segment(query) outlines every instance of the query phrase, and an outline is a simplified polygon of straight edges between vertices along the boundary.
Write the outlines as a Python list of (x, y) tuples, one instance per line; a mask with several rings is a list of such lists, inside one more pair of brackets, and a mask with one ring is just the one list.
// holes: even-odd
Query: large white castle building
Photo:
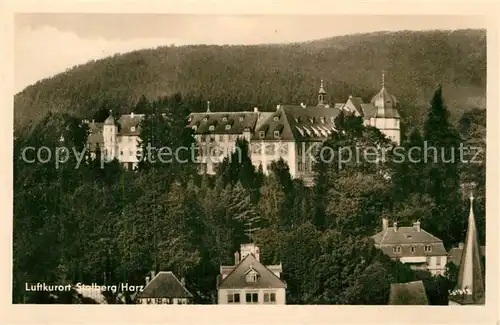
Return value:
[[(192, 128), (196, 141), (200, 148), (212, 148), (208, 150), (199, 150), (197, 159), (202, 173), (215, 174), (217, 166), (228, 154), (235, 150), (236, 140), (241, 137), (249, 142), (250, 156), (253, 164), (257, 169), (261, 165), (263, 172), (267, 173), (271, 162), (282, 158), (288, 164), (292, 178), (301, 178), (308, 182), (312, 179), (313, 162), (310, 156), (304, 153), (310, 152), (309, 148), (325, 141), (331, 133), (337, 131), (338, 119), (342, 111), (362, 118), (365, 126), (372, 126), (377, 128), (396, 144), (400, 144), (400, 125), (399, 104), (395, 96), (388, 92), (383, 81), (381, 90), (367, 104), (359, 97), (349, 96), (345, 103), (328, 104), (326, 100), (326, 93), (322, 80), (318, 93), (318, 102), (314, 105), (303, 104), (297, 105), (277, 105), (276, 110), (272, 112), (266, 112), (255, 108), (251, 111), (229, 112), (211, 112), (209, 104), (206, 112), (192, 113), (187, 118), (188, 127)], [(132, 168), (138, 164), (140, 123), (144, 115), (134, 113), (123, 115), (117, 120), (110, 114), (104, 123), (88, 122), (90, 126), (89, 146), (93, 151), (98, 144), (108, 158), (117, 158), (125, 167)]]

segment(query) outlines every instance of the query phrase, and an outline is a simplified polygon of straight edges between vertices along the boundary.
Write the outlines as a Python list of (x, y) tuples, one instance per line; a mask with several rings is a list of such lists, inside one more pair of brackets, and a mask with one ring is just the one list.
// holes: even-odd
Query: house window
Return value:
[(227, 121), (227, 117), (224, 116), (223, 119), (223, 121)]
[(135, 126), (132, 126), (131, 129), (132, 133), (133, 132), (136, 130)]
[(401, 246), (397, 246), (393, 247), (393, 252), (396, 253), (401, 253)]
[(272, 292), (270, 293), (264, 293), (264, 303), (275, 304), (276, 302), (276, 293)]
[(302, 162), (298, 162), (298, 171), (303, 171), (303, 169)]
[(279, 135), (279, 131), (274, 131), (274, 136), (275, 138), (279, 138), (280, 134)]
[(239, 119), (239, 121), (243, 121), (244, 119), (244, 117), (242, 115)]
[(413, 245), (411, 248), (411, 252), (415, 252), (415, 248)]
[(441, 264), (441, 257), (437, 256), (439, 257), (436, 257), (436, 266), (440, 266)]
[(227, 295), (227, 299), (228, 303), (240, 303), (240, 294), (238, 293), (228, 293)]
[(120, 153), (120, 155), (124, 156), (123, 155), (123, 150), (121, 150)]
[(249, 272), (246, 276), (246, 281), (249, 282), (257, 282), (257, 280), (258, 274), (256, 272), (253, 271)]
[(231, 127), (230, 123), (229, 125), (228, 123), (225, 127), (226, 130), (229, 130)]
[(424, 250), (426, 252), (431, 252), (432, 250), (432, 246), (429, 245), (425, 245)]
[(258, 293), (246, 293), (246, 302), (249, 303), (258, 303)]
[(212, 125), (210, 125), (209, 128), (209, 130), (213, 131), (214, 130), (214, 126)]
[(228, 136), (228, 141), (233, 141), (233, 137), (230, 133)]
[(222, 142), (224, 141), (224, 136), (223, 135), (219, 135), (219, 141)]
[(259, 136), (260, 138), (264, 138), (265, 134), (265, 132), (263, 131), (259, 131)]
[(430, 265), (431, 263), (431, 257), (427, 257), (426, 260), (427, 265)]

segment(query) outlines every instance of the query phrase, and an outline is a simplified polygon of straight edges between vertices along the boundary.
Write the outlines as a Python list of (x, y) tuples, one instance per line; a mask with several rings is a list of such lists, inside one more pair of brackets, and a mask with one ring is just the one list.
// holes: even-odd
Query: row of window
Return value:
[[(393, 252), (396, 253), (401, 253), (402, 251), (402, 247), (400, 246), (397, 246), (393, 247)], [(431, 252), (432, 250), (432, 246), (430, 245), (425, 245), (424, 248), (424, 252)], [(417, 247), (413, 246), (410, 248), (411, 252), (415, 252)]]
[[(227, 296), (227, 300), (228, 304), (232, 304), (241, 303), (240, 297), (240, 293), (228, 293)], [(252, 293), (246, 293), (245, 296), (245, 302), (248, 303), (259, 303), (259, 297), (258, 293), (254, 292)], [(264, 293), (263, 298), (263, 303), (267, 303), (272, 304), (276, 303), (276, 293), (272, 292), (268, 292), (270, 293)]]
[(267, 155), (276, 155), (274, 154), (287, 155), (288, 153), (288, 146), (285, 142), (285, 144), (279, 144), (269, 143), (264, 145), (258, 144), (252, 144), (251, 149), (252, 154), (262, 154), (262, 150)]
[(298, 164), (297, 168), (299, 172), (303, 172), (303, 171), (307, 172), (308, 171), (312, 171), (313, 164), (312, 161), (305, 161), (304, 163), (300, 161)]
[[(280, 137), (280, 131), (275, 130), (274, 132), (273, 130), (273, 134), (274, 138), (275, 138), (279, 139)], [(265, 137), (265, 133), (267, 132), (264, 131), (259, 131), (259, 138), (263, 138)]]
[(148, 299), (143, 299), (139, 300), (139, 303), (152, 304), (187, 304), (186, 300), (184, 299), (176, 299), (175, 302), (173, 298), (146, 298)]

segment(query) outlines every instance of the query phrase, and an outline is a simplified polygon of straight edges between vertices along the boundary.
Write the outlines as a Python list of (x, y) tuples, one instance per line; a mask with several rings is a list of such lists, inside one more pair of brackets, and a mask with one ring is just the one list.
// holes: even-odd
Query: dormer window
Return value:
[(208, 121), (208, 117), (204, 117), (203, 121), (206, 121), (204, 122)]
[(322, 125), (323, 124), (325, 123), (325, 118), (324, 117), (320, 117), (320, 121)]
[(197, 130), (197, 126), (195, 125), (191, 127), (193, 128), (192, 129), (195, 131)]
[(259, 136), (260, 138), (264, 138), (265, 136), (265, 131), (259, 131)]
[(240, 116), (239, 119), (240, 122), (244, 120), (244, 117), (242, 116)]
[(279, 116), (274, 116), (274, 121), (279, 121)]
[(135, 126), (132, 126), (131, 129), (132, 132), (135, 132), (136, 128)]
[(225, 115), (222, 119), (223, 121), (227, 121), (227, 117)]
[(430, 245), (425, 245), (424, 250), (426, 252), (431, 252), (432, 250), (432, 246)]
[(227, 124), (225, 127), (226, 130), (229, 130), (231, 127), (231, 125)]
[(396, 253), (401, 253), (402, 249), (401, 246), (396, 246), (394, 247), (393, 248), (393, 252)]
[(280, 134), (279, 131), (274, 131), (274, 136), (275, 138), (279, 138)]
[(191, 122), (192, 121), (192, 117), (190, 117), (192, 116), (188, 117), (188, 122)]
[(258, 278), (258, 274), (255, 270), (251, 269), (247, 272), (246, 277), (246, 282), (254, 283), (257, 282)]
[(210, 125), (209, 128), (210, 131), (213, 131), (214, 129), (214, 125)]

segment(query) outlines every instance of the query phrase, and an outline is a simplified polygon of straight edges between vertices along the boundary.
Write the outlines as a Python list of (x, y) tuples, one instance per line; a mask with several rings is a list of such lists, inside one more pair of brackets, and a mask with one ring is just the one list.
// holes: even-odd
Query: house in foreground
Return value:
[(220, 270), (220, 274), (217, 279), (218, 299), (218, 304), (286, 304), (286, 283), (281, 279), (282, 265), (271, 265), (265, 266), (260, 261), (260, 252), (258, 247), (254, 244), (243, 244), (240, 249), (241, 259), (239, 251), (235, 253), (235, 263), (231, 266), (221, 266)]
[(391, 284), (391, 288), (389, 301), (389, 305), (429, 305), (428, 300), (424, 285), (422, 280), (405, 283), (399, 283)]
[(478, 305), (485, 304), (485, 286), (481, 263), (480, 248), (478, 243), (477, 232), (474, 213), (473, 210), (473, 201), (474, 197), (471, 194), (470, 201), (470, 209), (468, 221), (468, 227), (463, 250), (462, 253), (457, 283), (455, 289), (450, 292), (449, 299), (449, 305)]
[(448, 255), (442, 241), (421, 228), (419, 221), (413, 223), (413, 227), (398, 227), (397, 222), (394, 222), (392, 227), (387, 226), (389, 222), (387, 218), (382, 218), (382, 230), (372, 237), (375, 242), (375, 246), (394, 259), (398, 260), (403, 263), (409, 264), (412, 269), (429, 271), (432, 275), (444, 275), (446, 269), (447, 259)]
[(146, 285), (142, 291), (137, 294), (136, 301), (139, 304), (187, 304), (192, 303), (193, 295), (186, 289), (184, 279), (179, 280), (171, 271), (161, 271), (156, 275), (152, 271), (151, 281), (148, 276), (146, 279)]

